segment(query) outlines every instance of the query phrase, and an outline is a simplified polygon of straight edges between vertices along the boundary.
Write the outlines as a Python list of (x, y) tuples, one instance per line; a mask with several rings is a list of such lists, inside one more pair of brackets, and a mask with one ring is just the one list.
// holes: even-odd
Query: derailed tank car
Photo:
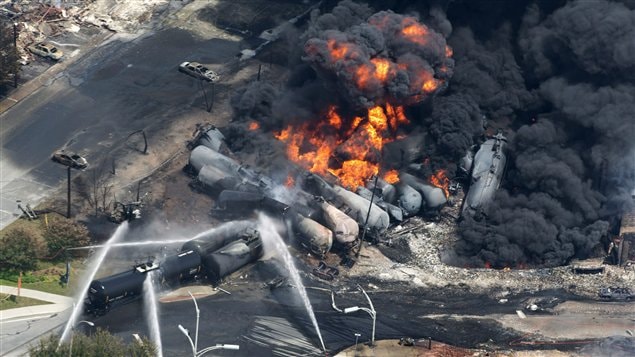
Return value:
[(243, 236), (242, 238), (227, 245), (209, 254), (202, 258), (202, 264), (203, 268), (207, 274), (207, 278), (213, 282), (217, 282), (246, 265), (256, 260), (262, 256), (262, 243), (259, 232), (254, 229), (251, 234)]
[(477, 218), (485, 214), (488, 207), (501, 183), (506, 165), (505, 147), (508, 140), (500, 132), (495, 136), (485, 141), (480, 148), (474, 157), (469, 190), (464, 200), (462, 214)]
[(149, 271), (158, 269), (159, 265), (152, 262), (148, 262), (136, 266), (131, 270), (103, 278), (92, 281), (89, 287), (85, 304), (85, 312), (98, 316), (107, 313), (114, 304), (122, 304), (130, 301), (138, 297), (142, 292), (143, 284)]
[(150, 271), (157, 270), (156, 281), (168, 286), (201, 278), (206, 278), (214, 283), (252, 262), (262, 257), (262, 242), (258, 231), (252, 222), (241, 221), (225, 224), (198, 236), (184, 244), (179, 254), (168, 256), (159, 263), (149, 262), (134, 266), (131, 270), (92, 281), (90, 285), (84, 302), (85, 312), (96, 316), (105, 314), (116, 304), (132, 301), (142, 294), (144, 282)]
[(160, 268), (162, 283), (166, 284), (170, 284), (170, 283), (196, 279), (201, 272), (201, 256), (192, 250), (184, 251), (176, 255), (166, 257), (161, 263)]

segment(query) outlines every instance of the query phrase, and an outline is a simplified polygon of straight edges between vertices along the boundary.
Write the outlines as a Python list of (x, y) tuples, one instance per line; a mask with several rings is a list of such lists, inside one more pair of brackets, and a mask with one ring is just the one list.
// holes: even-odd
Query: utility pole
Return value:
[(369, 207), (363, 228), (362, 236), (361, 236), (360, 240), (359, 247), (356, 253), (356, 258), (359, 258), (361, 251), (362, 246), (366, 233), (367, 229), (367, 225), (371, 211), (375, 194), (377, 188), (377, 184), (379, 175), (378, 173), (375, 177), (374, 184), (369, 205)]
[[(206, 106), (206, 111), (209, 112), (211, 111), (211, 107), (208, 100), (207, 94), (205, 88), (204, 82), (201, 78), (199, 81), (199, 83), (200, 87), (203, 92)], [(212, 84), (212, 91), (213, 89), (213, 82)], [(213, 92), (212, 94), (212, 101), (213, 99)]]
[(71, 167), (67, 165), (67, 218), (70, 219), (71, 217)]
[[(14, 45), (14, 49), (16, 53), (16, 57), (18, 55), (17, 40), (17, 29), (18, 23), (14, 21), (13, 25)], [(18, 72), (17, 65), (14, 72), (14, 87), (17, 88), (18, 86)]]

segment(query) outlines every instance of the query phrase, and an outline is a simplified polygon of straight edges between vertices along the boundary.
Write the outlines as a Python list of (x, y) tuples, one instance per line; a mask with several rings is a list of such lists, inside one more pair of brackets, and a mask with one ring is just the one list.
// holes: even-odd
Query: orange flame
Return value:
[(427, 41), (428, 29), (424, 24), (418, 23), (416, 19), (412, 17), (405, 17), (402, 24), (404, 26), (401, 32), (404, 37), (408, 40), (417, 44), (424, 45)]
[(394, 184), (398, 182), (399, 182), (399, 174), (397, 170), (390, 170), (384, 174), (384, 180), (390, 184)]
[(446, 57), (452, 57), (453, 55), (453, 50), (450, 46), (446, 45), (445, 48), (445, 53)]
[(295, 179), (289, 174), (287, 177), (284, 185), (286, 186), (284, 187), (290, 188), (294, 186), (295, 184)]
[(383, 83), (388, 79), (391, 72), (391, 63), (388, 59), (380, 58), (374, 58), (370, 60), (374, 64), (375, 68), (374, 76)]
[(423, 85), (422, 90), (427, 93), (431, 93), (435, 91), (438, 87), (439, 86), (439, 82), (433, 78), (432, 79), (425, 81)]
[(333, 39), (329, 39), (327, 42), (327, 45), (332, 58), (335, 61), (342, 60), (346, 55), (350, 53), (350, 48), (348, 44), (344, 43), (337, 42), (337, 41)]
[(248, 126), (248, 128), (250, 131), (254, 131), (260, 128), (260, 124), (259, 123), (255, 121), (251, 121)]
[[(277, 139), (287, 144), (287, 157), (312, 172), (322, 175), (331, 174), (337, 177), (341, 185), (353, 189), (364, 185), (368, 179), (379, 172), (378, 156), (382, 149), (384, 144), (393, 140), (398, 124), (409, 123), (401, 106), (394, 107), (387, 104), (385, 108), (378, 106), (368, 109), (366, 117), (355, 117), (345, 122), (337, 112), (335, 107), (330, 107), (321, 121), (311, 127), (307, 123), (297, 126), (290, 126), (275, 135)], [(344, 160), (331, 160), (337, 150), (337, 157)]]
[(369, 64), (360, 64), (355, 71), (356, 77), (356, 83), (359, 89), (367, 88), (371, 82), (375, 81), (375, 83), (379, 82), (383, 85), (394, 76), (395, 70), (391, 61), (385, 58), (372, 58)]
[(440, 169), (442, 170), (439, 170), (428, 179), (433, 186), (441, 188), (443, 190), (446, 197), (447, 199), (449, 196), (449, 189), (450, 181), (448, 177), (446, 175), (446, 170)]

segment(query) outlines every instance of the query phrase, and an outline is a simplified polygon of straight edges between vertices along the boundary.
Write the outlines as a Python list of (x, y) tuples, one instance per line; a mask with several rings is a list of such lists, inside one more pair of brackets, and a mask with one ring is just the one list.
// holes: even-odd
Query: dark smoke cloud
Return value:
[(268, 82), (262, 81), (250, 82), (245, 88), (239, 91), (232, 97), (231, 104), (234, 109), (235, 114), (237, 118), (245, 120), (255, 120), (271, 127), (269, 121), (272, 117), (274, 103), (278, 100), (279, 90), (273, 86)]
[[(304, 59), (315, 68), (323, 80), (334, 81), (351, 103), (360, 108), (367, 108), (389, 101), (394, 104), (412, 104), (425, 99), (428, 95), (442, 91), (453, 73), (454, 61), (446, 55), (446, 39), (432, 29), (420, 23), (416, 17), (396, 14), (391, 11), (381, 11), (359, 22), (361, 16), (366, 15), (366, 8), (351, 10), (351, 3), (346, 1), (335, 7), (338, 11), (318, 17), (313, 25), (307, 32)], [(378, 67), (378, 60), (384, 61), (389, 67), (386, 71), (386, 78), (380, 79), (373, 75)], [(435, 81), (436, 89), (425, 90), (424, 85), (428, 81)], [(340, 18), (345, 18), (341, 24), (334, 21)]]
[[(292, 46), (303, 49), (302, 58), (295, 61), (291, 79), (278, 95), (270, 95), (265, 87), (254, 85), (235, 101), (236, 111), (245, 117), (257, 117), (273, 126), (289, 120), (312, 120), (330, 104), (353, 111), (383, 102), (388, 98), (408, 104), (421, 103), (409, 112), (414, 125), (431, 137), (434, 149), (421, 149), (435, 162), (453, 163), (473, 144), (483, 140), (482, 114), (491, 125), (488, 134), (505, 127), (509, 145), (507, 172), (503, 184), (482, 220), (467, 218), (458, 226), (462, 237), (456, 248), (458, 264), (478, 265), (488, 262), (496, 266), (538, 265), (553, 266), (590, 255), (608, 229), (610, 219), (632, 206), (629, 194), (635, 185), (635, 87), (633, 83), (635, 64), (635, 2), (530, 0), (514, 2), (499, 2), (471, 0), (438, 1), (432, 5), (395, 1), (392, 10), (374, 14), (368, 5), (342, 1), (329, 13), (314, 12), (305, 33), (296, 37)], [(418, 15), (398, 15), (399, 10), (411, 11), (418, 6), (430, 25), (431, 41), (424, 46), (394, 35), (406, 18), (418, 19)], [(395, 71), (387, 82), (367, 81), (363, 87), (352, 85), (359, 76), (353, 69), (365, 66), (373, 69), (372, 58), (383, 58), (408, 67), (407, 71)], [(432, 96), (413, 92), (412, 72), (428, 72), (443, 84)], [(329, 40), (344, 43), (356, 54), (334, 64), (329, 57)], [(452, 61), (445, 57), (446, 38), (454, 52)], [(375, 8), (382, 8), (383, 2), (377, 1)]]
[[(518, 129), (510, 146), (510, 164), (506, 182), (488, 209), (487, 218), (481, 221), (467, 219), (459, 225), (463, 239), (457, 246), (457, 252), (471, 263), (487, 261), (498, 266), (522, 264), (526, 263), (547, 266), (562, 264), (575, 257), (587, 257), (607, 232), (609, 219), (633, 205), (628, 195), (635, 183), (635, 122), (629, 114), (635, 110), (634, 87), (625, 78), (632, 78), (635, 50), (633, 13), (621, 4), (604, 1), (572, 1), (548, 14), (538, 5), (529, 6), (525, 13), (517, 42), (518, 57), (523, 60), (522, 67), (528, 78), (511, 76), (512, 80), (508, 82), (499, 77), (494, 80), (501, 92), (522, 93), (512, 105), (501, 105), (504, 101), (491, 100), (472, 93), (479, 105), (492, 113), (518, 112), (524, 108), (533, 109), (537, 120)], [(473, 42), (468, 35), (456, 40), (457, 66), (455, 80), (460, 82), (477, 71), (463, 72), (460, 51)], [(487, 59), (468, 55), (475, 60), (470, 67), (483, 68)], [(489, 58), (504, 58), (500, 50), (490, 47)], [(537, 87), (531, 97), (525, 88), (526, 84)]]
[(478, 42), (469, 28), (458, 28), (450, 39), (450, 43), (455, 50), (456, 67), (455, 74), (451, 82), (452, 91), (472, 96), (487, 116), (494, 119), (513, 116), (516, 111), (525, 110), (535, 99), (534, 95), (526, 89), (520, 66), (517, 63), (512, 51), (511, 27), (507, 24), (503, 24), (493, 37), (484, 42)]
[(535, 7), (530, 8), (525, 18), (525, 28), (519, 43), (523, 51), (528, 65), (533, 66), (537, 75), (541, 77), (549, 77), (569, 70), (571, 65), (591, 75), (622, 76), (634, 79), (635, 59), (635, 11), (629, 9), (623, 4), (605, 1), (572, 1), (539, 23), (540, 11)]
[(482, 134), (483, 130), (483, 119), (480, 113), (480, 109), (476, 102), (471, 96), (457, 93), (446, 96), (436, 97), (433, 102), (433, 109), (428, 121), (430, 135), (435, 139), (437, 150), (453, 161), (458, 161), (474, 143), (474, 139)]
[(366, 3), (356, 3), (349, 0), (345, 0), (338, 3), (329, 13), (320, 14), (319, 10), (315, 10), (311, 15), (311, 20), (308, 28), (302, 37), (303, 41), (320, 36), (321, 33), (327, 30), (335, 30), (342, 31), (362, 23), (374, 13)]

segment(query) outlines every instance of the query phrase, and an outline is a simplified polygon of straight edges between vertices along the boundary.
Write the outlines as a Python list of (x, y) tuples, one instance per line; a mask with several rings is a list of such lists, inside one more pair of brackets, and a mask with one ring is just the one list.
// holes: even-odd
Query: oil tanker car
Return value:
[(150, 272), (154, 274), (153, 278), (164, 286), (173, 286), (183, 282), (201, 279), (205, 279), (215, 284), (225, 277), (262, 256), (262, 242), (259, 231), (255, 229), (255, 225), (247, 221), (241, 221), (224, 224), (213, 230), (200, 235), (185, 243), (178, 254), (167, 257), (158, 263), (150, 261), (136, 265), (130, 270), (92, 281), (89, 287), (84, 304), (84, 312), (97, 316), (106, 314), (114, 306), (127, 303), (139, 297), (142, 293), (144, 282)]

